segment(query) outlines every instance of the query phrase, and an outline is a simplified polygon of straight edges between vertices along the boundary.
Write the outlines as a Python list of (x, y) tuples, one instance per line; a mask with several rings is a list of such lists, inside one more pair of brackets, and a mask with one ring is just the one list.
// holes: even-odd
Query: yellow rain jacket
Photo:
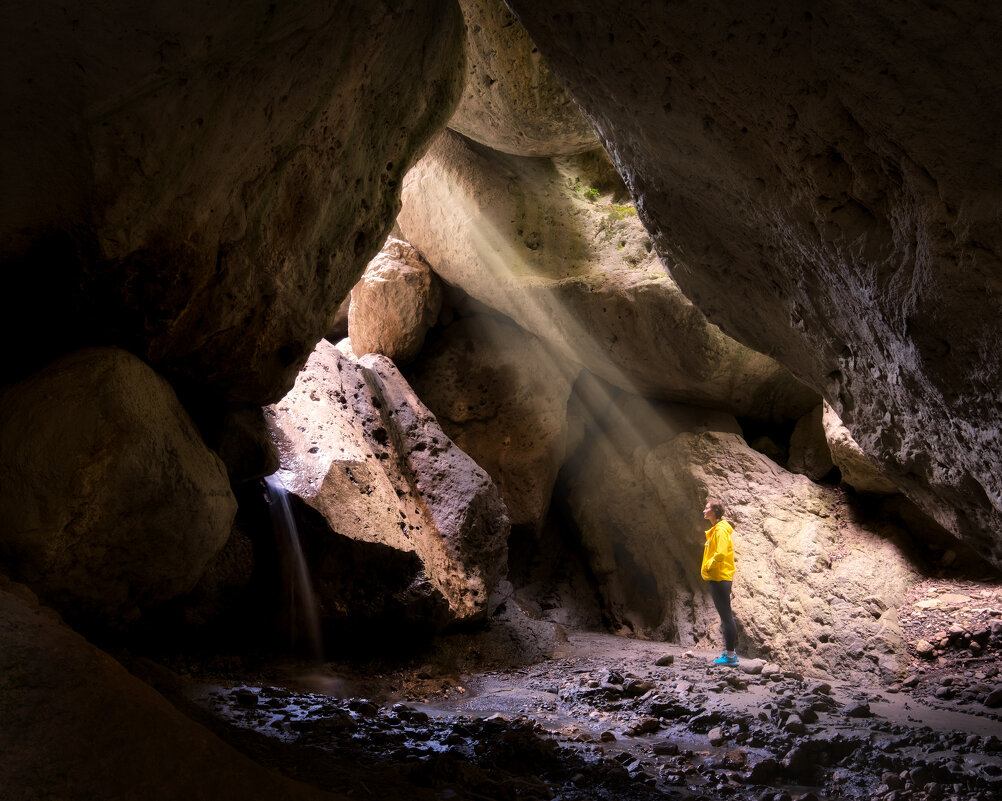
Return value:
[(725, 520), (720, 520), (709, 530), (705, 532), (706, 538), (701, 573), (703, 580), (714, 581), (732, 581), (735, 572), (733, 543), (732, 539), (733, 527)]

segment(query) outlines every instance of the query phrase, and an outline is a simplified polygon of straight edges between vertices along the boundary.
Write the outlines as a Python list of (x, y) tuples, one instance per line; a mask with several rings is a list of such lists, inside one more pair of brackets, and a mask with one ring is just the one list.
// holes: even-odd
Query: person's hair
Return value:
[(711, 512), (719, 519), (723, 517), (725, 509), (723, 504), (719, 499), (713, 498), (707, 499), (707, 505), (709, 505)]

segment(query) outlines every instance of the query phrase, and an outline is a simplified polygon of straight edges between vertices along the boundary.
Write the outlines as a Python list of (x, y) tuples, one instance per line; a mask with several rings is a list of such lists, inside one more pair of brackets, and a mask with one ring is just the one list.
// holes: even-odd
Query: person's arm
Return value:
[(710, 538), (710, 557), (707, 563), (708, 569), (712, 569), (724, 561), (724, 555), (719, 549), (719, 536), (716, 524), (711, 531)]

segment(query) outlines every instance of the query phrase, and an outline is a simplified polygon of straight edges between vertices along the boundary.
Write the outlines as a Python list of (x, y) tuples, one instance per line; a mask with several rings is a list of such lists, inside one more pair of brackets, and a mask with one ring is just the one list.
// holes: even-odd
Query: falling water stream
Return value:
[(295, 521), (288, 498), (288, 493), (277, 473), (265, 478), (268, 493), (271, 518), (280, 553), (284, 563), (283, 578), (286, 590), (289, 594), (290, 634), (293, 646), (301, 638), (305, 638), (311, 656), (319, 662), (323, 660), (324, 652), (318, 611), (308, 568), (304, 556)]

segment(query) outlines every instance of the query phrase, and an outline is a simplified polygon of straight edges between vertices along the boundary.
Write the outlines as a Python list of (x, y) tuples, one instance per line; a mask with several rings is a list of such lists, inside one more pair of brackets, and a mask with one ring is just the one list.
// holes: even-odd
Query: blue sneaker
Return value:
[(730, 666), (738, 666), (738, 659), (736, 655), (732, 656), (728, 656), (726, 650), (721, 656), (714, 660), (712, 664)]

